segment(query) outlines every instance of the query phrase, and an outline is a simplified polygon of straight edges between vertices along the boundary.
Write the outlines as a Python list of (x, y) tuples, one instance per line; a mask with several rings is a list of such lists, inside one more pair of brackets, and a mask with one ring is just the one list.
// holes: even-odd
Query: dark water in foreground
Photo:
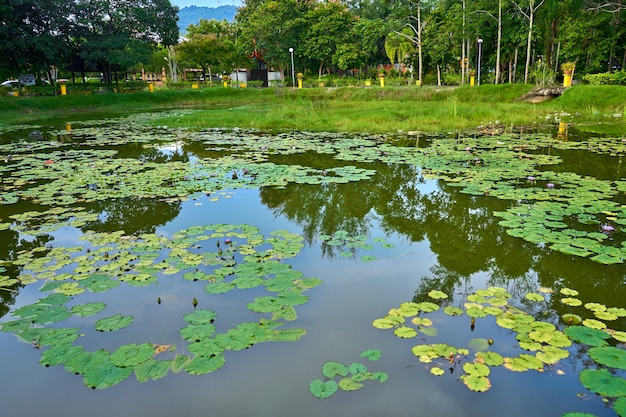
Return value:
[[(297, 256), (283, 260), (306, 277), (318, 277), (324, 283), (306, 291), (309, 301), (295, 307), (297, 318), (286, 327), (307, 329), (299, 341), (259, 343), (245, 350), (225, 352), (226, 365), (206, 375), (170, 374), (161, 380), (138, 383), (133, 376), (112, 387), (100, 390), (86, 388), (82, 378), (58, 366), (45, 367), (38, 364), (43, 350), (21, 341), (12, 332), (0, 332), (2, 387), (0, 391), (0, 416), (57, 416), (286, 416), (559, 416), (567, 412), (586, 412), (601, 416), (617, 415), (600, 398), (583, 387), (578, 378), (579, 371), (596, 365), (585, 360), (584, 347), (570, 347), (570, 357), (541, 371), (513, 372), (502, 367), (492, 367), (491, 388), (485, 393), (472, 392), (459, 380), (460, 368), (437, 378), (410, 350), (417, 343), (443, 343), (465, 347), (471, 338), (492, 338), (492, 348), (504, 356), (520, 354), (514, 332), (496, 325), (494, 317), (478, 318), (472, 329), (469, 316), (451, 317), (440, 311), (429, 315), (438, 334), (406, 339), (372, 326), (372, 322), (406, 301), (429, 301), (428, 291), (441, 290), (449, 295), (448, 304), (462, 307), (464, 297), (478, 289), (499, 285), (521, 300), (512, 302), (538, 317), (552, 322), (569, 309), (555, 297), (537, 306), (522, 300), (525, 293), (567, 287), (579, 290), (579, 299), (617, 307), (625, 307), (624, 265), (602, 265), (583, 258), (568, 256), (508, 235), (492, 212), (507, 209), (507, 203), (490, 197), (466, 195), (442, 181), (424, 178), (419, 167), (379, 163), (367, 166), (377, 171), (370, 179), (342, 184), (292, 184), (277, 188), (228, 189), (186, 201), (171, 202), (149, 199), (106, 200), (83, 205), (100, 214), (99, 220), (80, 227), (66, 226), (36, 238), (13, 230), (0, 230), (0, 253), (5, 260), (15, 259), (19, 252), (44, 242), (49, 248), (83, 246), (82, 235), (88, 230), (171, 236), (193, 226), (221, 223), (254, 225), (267, 237), (273, 230), (286, 230), (304, 236), (304, 246)], [(73, 297), (79, 303), (103, 301), (111, 315), (117, 312), (134, 316), (133, 326), (108, 333), (97, 332), (74, 315), (61, 325), (80, 328), (80, 344), (87, 350), (115, 350), (122, 342), (174, 344), (184, 352), (186, 343), (179, 334), (183, 316), (194, 310), (192, 299), (197, 299), (197, 308), (215, 309), (225, 329), (270, 315), (253, 313), (244, 308), (257, 294), (239, 290), (221, 295), (206, 294), (202, 282), (189, 282), (175, 275), (160, 275), (157, 282), (145, 287), (122, 286), (105, 293), (84, 292)], [(387, 372), (388, 382), (368, 381), (356, 392), (340, 391), (328, 399), (320, 400), (309, 393), (309, 382), (321, 376), (321, 365), (330, 360), (347, 364), (366, 361), (358, 355), (368, 348), (382, 351), (382, 359), (366, 363), (369, 370)], [(103, 143), (102, 147), (120, 151), (119, 156), (146, 160), (191, 162), (220, 152), (186, 140), (180, 133), (169, 142), (165, 132), (158, 147)], [(44, 282), (40, 281), (3, 292), (3, 321), (10, 321), (12, 312), (45, 296), (40, 290)], [(351, 236), (364, 235), (370, 243), (379, 237), (390, 245), (357, 250), (351, 258), (319, 237), (344, 230)], [(329, 154), (274, 156), (276, 162), (322, 167), (337, 164)], [(0, 221), (22, 211), (37, 210), (37, 206), (20, 203), (0, 207)], [(28, 139), (28, 130), (4, 134), (3, 143)], [(626, 331), (624, 317), (612, 324), (616, 330)], [(365, 255), (377, 257), (370, 263), (361, 257)], [(585, 164), (582, 155), (575, 164)], [(73, 131), (80, 137), (80, 126)]]

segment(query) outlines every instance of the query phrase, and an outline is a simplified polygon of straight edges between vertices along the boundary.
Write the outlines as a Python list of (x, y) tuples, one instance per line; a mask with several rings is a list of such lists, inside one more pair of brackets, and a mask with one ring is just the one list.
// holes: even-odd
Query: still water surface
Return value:
[[(428, 291), (441, 290), (449, 295), (449, 304), (462, 305), (465, 296), (478, 289), (499, 285), (518, 298), (540, 288), (576, 288), (580, 299), (621, 307), (626, 299), (624, 265), (602, 265), (583, 258), (565, 255), (508, 235), (492, 212), (506, 209), (508, 203), (485, 196), (470, 196), (440, 180), (424, 178), (419, 167), (378, 162), (366, 166), (377, 171), (370, 179), (342, 184), (289, 184), (283, 187), (225, 189), (184, 201), (130, 198), (106, 200), (84, 206), (100, 215), (97, 220), (79, 228), (67, 226), (35, 238), (12, 230), (0, 230), (0, 255), (10, 261), (19, 251), (45, 244), (48, 248), (84, 246), (80, 238), (87, 230), (170, 236), (193, 226), (221, 223), (254, 225), (267, 237), (274, 230), (286, 230), (304, 236), (304, 247), (295, 257), (283, 260), (306, 277), (318, 277), (324, 283), (305, 292), (309, 302), (296, 306), (297, 319), (286, 326), (307, 330), (299, 341), (259, 343), (246, 350), (225, 352), (226, 364), (217, 371), (199, 376), (172, 372), (158, 381), (138, 383), (133, 376), (112, 387), (100, 390), (86, 388), (81, 377), (68, 372), (61, 366), (44, 367), (38, 363), (43, 350), (18, 340), (14, 333), (0, 332), (2, 384), (0, 403), (2, 416), (193, 416), (455, 416), (556, 416), (575, 411), (613, 417), (616, 413), (580, 384), (577, 374), (585, 367), (583, 351), (570, 347), (571, 356), (541, 372), (513, 372), (500, 367), (492, 367), (491, 389), (483, 393), (470, 392), (458, 378), (458, 370), (436, 378), (411, 352), (411, 347), (421, 342), (466, 346), (470, 338), (490, 338), (503, 356), (520, 354), (514, 333), (496, 325), (493, 316), (477, 319), (474, 327), (467, 316), (451, 317), (439, 312), (430, 315), (439, 334), (404, 340), (372, 326), (371, 322), (407, 301), (428, 301)], [(98, 332), (75, 315), (61, 323), (65, 327), (80, 327), (80, 343), (87, 351), (114, 350), (123, 343), (175, 344), (183, 351), (186, 342), (179, 337), (184, 315), (194, 310), (192, 299), (197, 299), (198, 307), (218, 311), (217, 327), (231, 328), (242, 322), (259, 320), (259, 315), (244, 308), (258, 293), (240, 290), (216, 296), (204, 292), (205, 283), (186, 281), (175, 275), (161, 275), (156, 283), (141, 288), (123, 285), (105, 293), (86, 292), (75, 296), (72, 304), (105, 301), (109, 315), (118, 312), (135, 317), (132, 326), (109, 333)], [(237, 149), (214, 149), (182, 133), (165, 129), (148, 133), (159, 139), (156, 147), (104, 142), (99, 146), (119, 151), (118, 157), (155, 161), (192, 163)], [(388, 382), (368, 381), (359, 392), (339, 392), (324, 401), (309, 393), (309, 382), (321, 376), (321, 365), (330, 360), (347, 364), (366, 361), (358, 355), (368, 348), (382, 351), (382, 359), (366, 364), (370, 370), (387, 372)], [(355, 256), (346, 257), (320, 237), (345, 229), (350, 236), (365, 235), (369, 242), (382, 237), (390, 246), (355, 251)], [(13, 319), (11, 312), (43, 297), (41, 281), (1, 293), (3, 322)], [(59, 136), (57, 126), (37, 128), (45, 133), (43, 138), (26, 129), (3, 134), (3, 150), (30, 142), (50, 141), (52, 147)], [(332, 155), (308, 153), (303, 155), (273, 155), (269, 161), (322, 168), (339, 165)], [(555, 299), (538, 307), (526, 306), (536, 317), (557, 317), (568, 310)], [(1, 221), (18, 212), (39, 208), (22, 202), (0, 208)], [(563, 170), (584, 169), (584, 155), (569, 154), (564, 157)], [(619, 174), (618, 161), (606, 156), (598, 176)], [(81, 124), (74, 123), (72, 141), (76, 147), (94, 132), (92, 127), (81, 134)], [(111, 138), (123, 134), (123, 127), (101, 126)], [(626, 331), (623, 317), (613, 327)], [(361, 255), (375, 256), (376, 260), (367, 263)]]

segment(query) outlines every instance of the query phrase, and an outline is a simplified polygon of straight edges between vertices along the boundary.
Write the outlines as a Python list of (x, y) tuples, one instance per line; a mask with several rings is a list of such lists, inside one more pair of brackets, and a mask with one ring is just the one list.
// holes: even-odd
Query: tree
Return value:
[(69, 43), (68, 24), (66, 18), (70, 13), (69, 8), (72, 3), (62, 0), (1, 0), (0, 5), (0, 54), (2, 58), (0, 62), (0, 73), (4, 76), (15, 76), (23, 71), (42, 72), (48, 71), (51, 65), (59, 63), (64, 60)]
[(177, 16), (178, 8), (171, 5), (169, 0), (137, 0), (133, 1), (121, 0), (76, 0), (73, 18), (75, 47), (78, 56), (84, 60), (86, 64), (99, 69), (103, 72), (105, 81), (111, 82), (113, 70), (123, 70), (138, 62), (144, 61), (158, 45), (169, 46), (175, 44), (178, 39)]
[[(354, 15), (345, 6), (332, 2), (327, 3), (318, 3), (305, 14), (304, 19), (306, 30), (302, 42), (302, 54), (318, 62), (318, 76), (322, 76), (324, 66), (333, 63), (341, 64), (344, 69), (351, 62), (361, 61), (358, 54), (354, 54), (358, 48), (349, 46), (354, 44), (353, 28), (356, 20)], [(334, 57), (340, 49), (340, 56)]]
[(529, 22), (527, 40), (527, 45), (526, 58), (524, 78), (524, 83), (528, 83), (528, 77), (531, 61), (531, 48), (532, 42), (533, 28), (535, 17), (535, 13), (539, 7), (541, 7), (545, 0), (542, 0), (537, 3), (537, 0), (526, 0), (528, 4), (528, 8), (520, 6), (517, 2), (513, 1), (513, 3), (519, 11)]
[(219, 40), (215, 35), (194, 35), (189, 39), (180, 43), (177, 48), (177, 52), (180, 59), (193, 67), (202, 69), (202, 73), (212, 75), (216, 68), (220, 71), (228, 71), (232, 69), (232, 63), (235, 52), (233, 45), (226, 41)]
[(316, 3), (312, 0), (306, 1), (286, 0), (246, 0), (244, 4), (239, 10), (236, 17), (236, 23), (241, 26), (240, 41), (240, 49), (248, 57), (256, 57), (260, 65), (277, 68), (282, 73), (290, 61), (289, 48), (294, 48), (295, 54), (300, 54), (301, 48), (301, 39), (300, 34), (304, 33), (303, 17), (310, 8)]

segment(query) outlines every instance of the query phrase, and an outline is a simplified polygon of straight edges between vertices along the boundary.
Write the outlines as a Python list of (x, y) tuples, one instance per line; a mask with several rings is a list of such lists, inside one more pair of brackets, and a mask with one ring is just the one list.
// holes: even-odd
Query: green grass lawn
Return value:
[(385, 87), (357, 88), (353, 87), (296, 89), (286, 88), (246, 89), (215, 87), (198, 90), (158, 90), (154, 93), (144, 92), (129, 94), (117, 93), (44, 97), (1, 97), (0, 124), (5, 125), (42, 122), (48, 119), (61, 119), (74, 120), (82, 115), (89, 117), (108, 116), (136, 111), (153, 111), (161, 109), (193, 109), (198, 110), (182, 116), (166, 117), (157, 121), (161, 125), (197, 128), (254, 128), (266, 130), (284, 130), (376, 132), (415, 131), (436, 132), (473, 129), (492, 126), (503, 128), (514, 126), (536, 126), (555, 114), (577, 115), (580, 120), (595, 120), (610, 115), (612, 122), (624, 127), (623, 117), (614, 117), (623, 113), (626, 105), (626, 87), (612, 86), (576, 86), (569, 88), (561, 97), (537, 104), (519, 99), (533, 89), (528, 85), (505, 84), (474, 87)]

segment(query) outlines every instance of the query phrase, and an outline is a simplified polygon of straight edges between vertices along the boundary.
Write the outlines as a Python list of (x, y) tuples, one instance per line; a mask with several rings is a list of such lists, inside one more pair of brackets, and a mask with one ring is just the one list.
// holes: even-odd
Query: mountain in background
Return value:
[(231, 5), (224, 5), (213, 8), (211, 7), (200, 7), (194, 6), (184, 7), (180, 9), (178, 14), (179, 18), (178, 25), (181, 34), (185, 32), (187, 27), (191, 24), (197, 24), (201, 19), (208, 20), (214, 19), (218, 21), (225, 20), (229, 22), (233, 22), (238, 7)]

